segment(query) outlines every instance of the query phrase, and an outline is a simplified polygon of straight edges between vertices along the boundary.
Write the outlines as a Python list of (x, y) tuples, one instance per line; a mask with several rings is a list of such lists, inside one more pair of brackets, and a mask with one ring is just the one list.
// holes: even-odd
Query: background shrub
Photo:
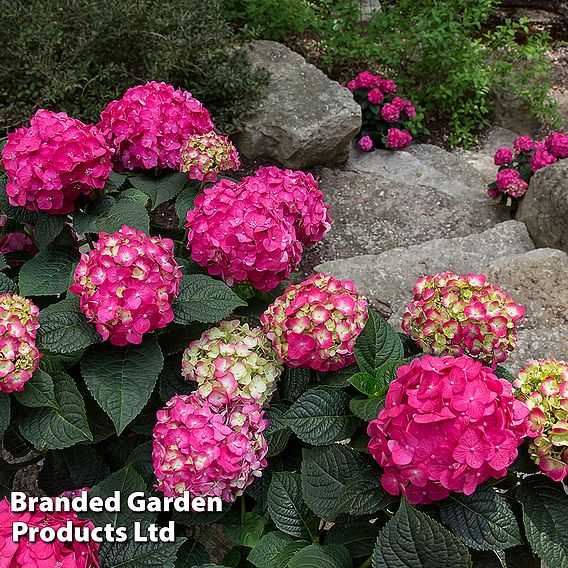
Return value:
[(88, 121), (97, 121), (102, 102), (119, 97), (128, 87), (151, 80), (164, 81), (189, 90), (208, 107), (219, 127), (226, 131), (232, 130), (236, 121), (253, 103), (263, 84), (264, 74), (250, 71), (241, 42), (241, 36), (228, 26), (220, 11), (218, 3), (195, 0), (28, 0), (4, 3), (0, 16), (0, 42), (8, 52), (0, 60), (0, 128), (7, 131), (30, 117), (34, 110), (41, 107), (67, 112), (72, 116)]

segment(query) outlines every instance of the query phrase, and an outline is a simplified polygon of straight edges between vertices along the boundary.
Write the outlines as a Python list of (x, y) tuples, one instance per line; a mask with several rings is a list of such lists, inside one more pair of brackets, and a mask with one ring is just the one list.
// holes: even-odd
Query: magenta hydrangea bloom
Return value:
[(356, 78), (348, 83), (348, 88), (353, 91), (360, 89), (371, 89), (378, 88), (380, 85), (382, 80), (380, 76), (371, 73), (367, 71), (362, 71), (364, 72), (359, 73)]
[(140, 344), (145, 333), (164, 327), (173, 320), (172, 302), (177, 294), (181, 278), (181, 270), (174, 258), (174, 244), (170, 239), (146, 236), (144, 232), (124, 226), (114, 234), (101, 233), (93, 249), (83, 255), (74, 272), (74, 283), (69, 289), (80, 298), (80, 308), (90, 322), (95, 323), (98, 332), (104, 340), (110, 339), (112, 345)]
[(538, 148), (531, 157), (530, 163), (532, 172), (535, 172), (546, 167), (547, 166), (556, 162), (557, 158), (553, 155), (543, 148)]
[(364, 136), (359, 139), (358, 143), (359, 147), (362, 151), (368, 152), (372, 150), (373, 148), (373, 141), (371, 137), (369, 136)]
[(513, 158), (513, 154), (511, 149), (506, 147), (502, 147), (497, 150), (494, 156), (494, 164), (498, 166), (506, 166), (510, 164)]
[(5, 254), (9, 254), (19, 252), (28, 252), (33, 253), (37, 252), (37, 248), (29, 235), (21, 231), (17, 231), (5, 234), (0, 239), (0, 253)]
[(409, 304), (403, 317), (402, 329), (414, 339), (421, 349), (437, 355), (446, 354), (455, 356), (468, 355), (494, 365), (505, 361), (509, 352), (514, 350), (517, 338), (517, 326), (524, 316), (524, 308), (514, 303), (510, 295), (488, 281), (484, 274), (457, 275), (451, 271), (419, 278), (414, 288), (414, 300)]
[(298, 266), (303, 248), (297, 237), (296, 230), (271, 193), (248, 190), (247, 183), (237, 183), (224, 179), (206, 190), (195, 199), (194, 209), (187, 212), (188, 245), (193, 260), (205, 268), (209, 274), (222, 277), (229, 285), (240, 282), (248, 282), (261, 291), (271, 291)]
[(36, 334), (39, 327), (38, 318), (40, 309), (30, 300), (17, 295), (6, 293), (0, 296), (0, 392), (8, 393), (22, 391), (26, 382), (30, 379), (37, 368), (41, 357), (36, 346)]
[(376, 88), (374, 88), (369, 91), (367, 95), (367, 98), (370, 104), (374, 104), (374, 105), (382, 103), (384, 99), (384, 95), (380, 89)]
[(525, 194), (529, 186), (521, 177), (519, 171), (508, 168), (507, 169), (503, 169), (498, 172), (496, 178), (496, 184), (498, 192), (501, 192), (513, 198), (520, 198)]
[(163, 168), (179, 169), (183, 144), (188, 137), (195, 134), (203, 134), (214, 129), (209, 113), (198, 100), (189, 93), (165, 83), (150, 82), (129, 89), (119, 100), (112, 101), (101, 114), (101, 120), (98, 126), (115, 152), (113, 162), (117, 171), (138, 169)]
[(400, 109), (393, 103), (386, 103), (381, 110), (381, 115), (384, 120), (390, 123), (398, 121), (400, 117)]
[(251, 329), (248, 324), (241, 324), (238, 320), (224, 321), (204, 332), (199, 339), (194, 341), (185, 349), (182, 359), (182, 375), (188, 380), (197, 381), (198, 392), (202, 397), (217, 398), (222, 402), (228, 402), (237, 397), (262, 405), (269, 401), (276, 388), (276, 383), (282, 372), (282, 366), (278, 360), (270, 342), (258, 327)]
[(353, 354), (356, 339), (363, 329), (368, 317), (366, 299), (355, 291), (353, 282), (337, 280), (330, 275), (319, 273), (299, 284), (289, 286), (286, 291), (271, 304), (261, 317), (263, 330), (271, 341), (278, 356), (289, 367), (309, 367), (323, 372), (340, 369), (353, 363), (355, 359)]
[(410, 101), (407, 100), (403, 102), (405, 102), (404, 111), (407, 117), (411, 119), (415, 118), (417, 113), (415, 108)]
[(189, 178), (207, 182), (216, 182), (218, 172), (229, 170), (239, 170), (240, 164), (238, 152), (228, 138), (212, 131), (204, 134), (191, 135), (181, 148), (181, 160), (180, 171), (189, 173)]
[(513, 384), (515, 395), (518, 399), (525, 403), (530, 410), (528, 435), (533, 439), (529, 446), (529, 452), (533, 460), (543, 472), (554, 480), (560, 482), (568, 475), (568, 363), (557, 360), (552, 357), (545, 360), (531, 360), (519, 372)]
[(383, 79), (380, 81), (379, 88), (386, 94), (388, 94), (393, 95), (397, 90), (397, 84), (392, 80), (387, 79)]
[(386, 142), (387, 147), (394, 150), (401, 150), (409, 146), (412, 141), (412, 137), (410, 133), (406, 131), (395, 128), (390, 128), (387, 133)]
[(43, 542), (38, 538), (33, 542), (26, 536), (20, 538), (19, 542), (13, 542), (13, 522), (22, 522), (31, 527), (51, 527), (56, 531), (71, 522), (73, 529), (90, 533), (94, 526), (92, 522), (87, 520), (78, 518), (74, 512), (61, 512), (53, 513), (31, 512), (12, 513), (8, 499), (4, 498), (0, 502), (0, 567), (6, 568), (99, 568), (100, 564), (98, 552), (99, 544), (88, 539), (83, 542), (76, 541), (68, 542), (62, 542), (56, 539), (52, 542)]
[(111, 167), (111, 152), (102, 134), (97, 128), (70, 117), (65, 112), (57, 113), (46, 110), (40, 110), (31, 118), (29, 127), (24, 126), (9, 134), (6, 145), (2, 151), (2, 162), (9, 180), (6, 188), (9, 204), (16, 206), (21, 206), (34, 211), (41, 211), (51, 214), (67, 214), (74, 210), (74, 202), (81, 194), (89, 194), (95, 188), (102, 188), (110, 175)]
[(259, 405), (235, 398), (228, 404), (219, 404), (195, 394), (174, 396), (167, 404), (165, 408), (157, 412), (157, 423), (153, 431), (154, 438), (152, 455), (155, 475), (158, 481), (157, 488), (167, 496), (178, 496), (187, 491), (193, 496), (217, 496), (230, 503), (244, 493), (245, 488), (262, 475), (262, 471), (267, 465), (266, 456), (268, 449), (263, 433), (269, 423)]
[(568, 158), (568, 135), (564, 134), (560, 132), (554, 132), (546, 139), (545, 144), (547, 149), (549, 153), (558, 159), (564, 159)]
[(519, 136), (513, 141), (513, 145), (514, 149), (518, 152), (524, 153), (529, 152), (534, 148), (535, 144), (533, 140), (528, 136)]
[(446, 498), (451, 491), (471, 495), (479, 485), (490, 479), (503, 477), (517, 456), (517, 449), (526, 433), (528, 408), (513, 397), (511, 383), (495, 376), (489, 368), (466, 356), (455, 358), (451, 356), (439, 357), (424, 356), (398, 368), (397, 379), (390, 384), (384, 408), (368, 427), (369, 442), (368, 447), (371, 454), (384, 471), (381, 482), (385, 490), (392, 495), (404, 494), (412, 504), (426, 504)]

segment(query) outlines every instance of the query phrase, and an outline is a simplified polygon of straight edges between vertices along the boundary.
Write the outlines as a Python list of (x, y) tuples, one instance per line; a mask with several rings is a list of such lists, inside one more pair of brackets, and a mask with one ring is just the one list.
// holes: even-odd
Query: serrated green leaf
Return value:
[(109, 177), (109, 178), (105, 184), (105, 189), (108, 190), (118, 191), (124, 186), (128, 178), (128, 174), (111, 171)]
[(323, 545), (317, 544), (313, 544), (301, 549), (295, 554), (288, 565), (289, 568), (352, 568), (353, 564), (350, 554), (345, 547), (337, 544)]
[(369, 317), (365, 327), (357, 339), (354, 352), (358, 364), (361, 370), (373, 375), (383, 364), (390, 360), (400, 360), (404, 358), (404, 350), (403, 345), (398, 335), (392, 326), (381, 316), (372, 310), (369, 310)]
[(200, 543), (194, 540), (186, 540), (178, 550), (175, 564), (175, 568), (193, 568), (198, 565), (209, 562), (210, 558), (204, 546)]
[(86, 384), (95, 399), (110, 417), (119, 435), (131, 421), (137, 416), (148, 401), (163, 365), (163, 357), (160, 349), (154, 338), (148, 337), (139, 345), (130, 344), (124, 347), (119, 347), (108, 344), (104, 344), (87, 349), (81, 363), (81, 371)]
[(295, 555), (300, 551), (310, 545), (308, 542), (302, 541), (293, 541), (285, 546), (279, 553), (277, 556), (273, 566), (270, 568), (287, 568), (290, 562)]
[(10, 422), (10, 418), (11, 414), (10, 409), (10, 399), (7, 393), (0, 393), (0, 437), (5, 433), (7, 429)]
[(440, 504), (441, 519), (465, 544), (472, 548), (480, 550), (503, 550), (521, 544), (521, 537), (517, 521), (512, 511), (503, 497), (492, 488), (487, 486), (479, 486), (473, 494), (469, 496), (459, 493), (453, 493)]
[(471, 563), (467, 548), (448, 531), (427, 515), (415, 509), (403, 498), (396, 514), (383, 528), (377, 540), (373, 561), (373, 568), (469, 568)]
[(279, 553), (283, 550), (285, 546), (293, 541), (289, 535), (279, 531), (274, 531), (264, 535), (247, 557), (247, 560), (256, 566), (256, 568), (273, 568), (274, 564)]
[(3, 273), (0, 272), (0, 294), (7, 293), (14, 294), (18, 294), (18, 287), (16, 283), (11, 279)]
[(22, 405), (33, 408), (39, 408), (49, 406), (55, 407), (57, 403), (54, 390), (54, 384), (50, 375), (41, 369), (37, 369), (30, 380), (26, 383), (23, 391), (14, 393), (18, 401)]
[(542, 475), (536, 475), (524, 479), (517, 492), (517, 498), (522, 504), (525, 533), (531, 547), (538, 557), (549, 567), (561, 567), (568, 566), (568, 496), (560, 483), (556, 483)]
[(357, 397), (351, 399), (349, 405), (351, 412), (356, 416), (365, 422), (369, 422), (377, 418), (379, 413), (384, 408), (385, 396), (380, 397), (373, 397), (369, 398)]
[(268, 494), (268, 509), (270, 516), (277, 527), (283, 532), (299, 538), (313, 539), (318, 532), (319, 520), (308, 508), (304, 502), (302, 496), (300, 475), (288, 472), (274, 472), (272, 476)]
[(174, 321), (179, 324), (186, 325), (192, 322), (212, 323), (228, 317), (237, 307), (247, 305), (224, 283), (202, 274), (194, 274), (190, 275), (183, 275), (178, 294), (173, 304), (173, 309), (175, 316)]
[(75, 251), (58, 249), (49, 249), (40, 252), (22, 266), (19, 276), (19, 283), (20, 293), (24, 296), (36, 296), (57, 295), (63, 293), (67, 290), (75, 264), (79, 257)]
[(101, 338), (93, 324), (89, 323), (79, 308), (79, 299), (72, 297), (48, 306), (39, 312), (39, 327), (37, 335), (37, 345), (40, 350), (55, 353), (72, 353), (85, 348), (92, 344), (100, 342)]
[(229, 539), (238, 545), (254, 548), (259, 542), (262, 536), (266, 524), (266, 520), (258, 514), (251, 512), (247, 512), (241, 524), (235, 525), (230, 525), (225, 528), (226, 533)]
[(310, 370), (303, 368), (285, 368), (285, 369), (280, 380), (280, 390), (284, 399), (285, 400), (294, 401), (301, 396), (307, 387), (310, 379)]
[(177, 196), (175, 204), (175, 209), (179, 222), (180, 227), (183, 227), (186, 222), (187, 212), (189, 209), (193, 208), (195, 198), (199, 192), (199, 184), (192, 184), (187, 187)]
[(168, 402), (174, 395), (188, 395), (197, 389), (195, 381), (185, 381), (181, 373), (181, 359), (179, 355), (166, 358), (163, 368), (159, 376), (159, 391), (160, 397), (163, 402)]
[(343, 392), (326, 386), (321, 386), (306, 391), (290, 408), (283, 417), (279, 419), (282, 424), (287, 426), (303, 441), (315, 445), (321, 445), (348, 438), (356, 428), (359, 422), (358, 418), (353, 415), (349, 409), (349, 396)]
[(0, 270), (4, 270), (9, 267), (5, 259), (4, 254), (0, 253)]
[(28, 409), (20, 415), (19, 426), (21, 433), (29, 442), (37, 446), (52, 449), (63, 449), (79, 442), (93, 439), (86, 417), (84, 402), (73, 381), (68, 375), (61, 373), (53, 377), (56, 404), (54, 406)]
[(367, 557), (371, 555), (374, 549), (376, 540), (381, 530), (382, 524), (378, 522), (373, 523), (365, 522), (351, 522), (344, 524), (334, 524), (332, 528), (328, 531), (325, 537), (325, 544), (339, 544), (345, 546), (353, 558)]
[(385, 395), (391, 382), (397, 378), (397, 371), (400, 366), (405, 364), (403, 360), (389, 360), (379, 367), (373, 375), (366, 372), (361, 372), (354, 375), (349, 379), (349, 383), (363, 393), (370, 397), (379, 397)]
[(267, 457), (272, 457), (277, 455), (285, 449), (292, 431), (285, 425), (281, 423), (279, 419), (284, 415), (287, 409), (286, 407), (272, 405), (266, 412), (266, 418), (268, 418), (270, 422), (264, 433), (268, 446), (268, 452)]
[(157, 177), (151, 174), (138, 174), (129, 178), (130, 185), (149, 196), (152, 203), (152, 210), (161, 204), (174, 198), (182, 191), (188, 182), (188, 178), (187, 174), (173, 172)]
[(54, 241), (56, 237), (60, 234), (64, 227), (67, 216), (65, 215), (51, 215), (44, 213), (39, 213), (37, 221), (34, 230), (36, 240), (39, 246), (40, 250), (46, 249), (48, 245)]
[(391, 496), (385, 492), (380, 482), (379, 474), (369, 469), (367, 473), (355, 473), (346, 486), (344, 492), (339, 501), (341, 512), (350, 514), (355, 516), (372, 514), (387, 507), (393, 500)]

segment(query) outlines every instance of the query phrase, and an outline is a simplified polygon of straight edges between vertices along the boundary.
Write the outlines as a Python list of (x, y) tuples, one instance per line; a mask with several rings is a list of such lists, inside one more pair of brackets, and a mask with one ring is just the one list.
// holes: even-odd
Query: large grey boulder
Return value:
[(520, 204), (517, 213), (517, 218), (526, 224), (530, 234), (537, 246), (555, 248), (568, 251), (568, 160), (562, 160), (537, 172), (531, 180), (529, 189)]
[(239, 149), (247, 158), (268, 157), (290, 168), (301, 169), (308, 168), (318, 164), (331, 165), (343, 162), (347, 159), (350, 143), (361, 127), (361, 111), (349, 90), (341, 86), (312, 65), (307, 63), (303, 57), (281, 44), (270, 41), (256, 41), (251, 44), (250, 61), (253, 67), (267, 69), (271, 75), (263, 99), (258, 102), (254, 113), (246, 119), (240, 133), (235, 138)]

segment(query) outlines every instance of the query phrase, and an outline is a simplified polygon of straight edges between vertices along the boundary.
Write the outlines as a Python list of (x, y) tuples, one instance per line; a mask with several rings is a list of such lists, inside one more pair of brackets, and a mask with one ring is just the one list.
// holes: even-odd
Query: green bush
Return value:
[(40, 107), (66, 112), (87, 121), (96, 121), (102, 104), (121, 95), (127, 88), (148, 80), (164, 81), (189, 90), (209, 108), (218, 126), (229, 132), (236, 121), (253, 103), (264, 82), (264, 73), (252, 73), (248, 65), (245, 50), (240, 46), (241, 37), (228, 26), (216, 2), (204, 2), (196, 0), (30, 0), (4, 3), (0, 16), (0, 42), (9, 53), (0, 59), (0, 128), (4, 130), (18, 126)]

